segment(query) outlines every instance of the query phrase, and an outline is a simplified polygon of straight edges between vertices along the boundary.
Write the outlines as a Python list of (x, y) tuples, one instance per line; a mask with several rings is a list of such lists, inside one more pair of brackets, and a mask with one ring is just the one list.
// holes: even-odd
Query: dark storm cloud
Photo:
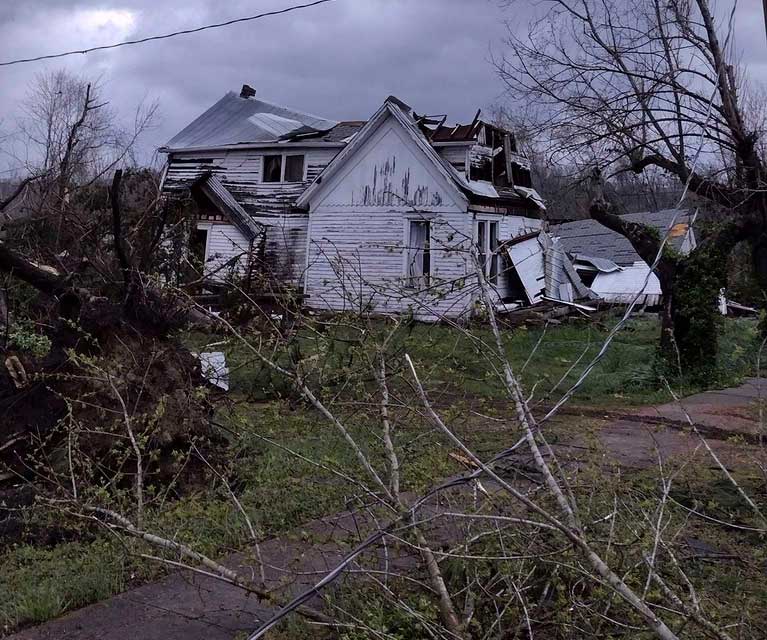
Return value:
[[(227, 91), (237, 89), (244, 83), (253, 84), (263, 98), (336, 119), (366, 119), (390, 93), (397, 95), (421, 112), (447, 114), (450, 121), (470, 119), (478, 107), (488, 107), (498, 100), (503, 89), (488, 62), (490, 47), (499, 48), (506, 32), (503, 19), (510, 19), (513, 25), (524, 25), (532, 14), (531, 3), (517, 2), (511, 10), (501, 10), (498, 0), (338, 0), (312, 9), (176, 39), (64, 59), (0, 69), (0, 126), (4, 132), (12, 131), (27, 84), (36, 72), (64, 67), (84, 76), (103, 78), (108, 99), (126, 120), (142, 99), (159, 99), (162, 117), (146, 141), (146, 149), (159, 146)], [(0, 6), (0, 60), (9, 59), (101, 44), (250, 15), (295, 4), (294, 0), (177, 0), (37, 0), (33, 2), (2, 2)], [(759, 2), (741, 0), (737, 26), (743, 63), (764, 75), (765, 41)]]

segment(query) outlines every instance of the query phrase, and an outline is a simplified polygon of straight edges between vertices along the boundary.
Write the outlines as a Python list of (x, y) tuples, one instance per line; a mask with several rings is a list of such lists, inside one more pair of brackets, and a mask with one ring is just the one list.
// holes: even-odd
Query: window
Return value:
[(284, 182), (302, 182), (304, 178), (304, 155), (291, 155), (286, 157)]
[(263, 165), (263, 182), (274, 183), (282, 182), (282, 155), (268, 155), (264, 156)]
[(431, 271), (430, 248), (430, 221), (410, 221), (408, 231), (407, 262), (407, 276), (408, 286), (415, 288), (423, 288), (428, 286)]
[(207, 254), (208, 233), (207, 229), (199, 229), (193, 229), (190, 235), (189, 244), (189, 261), (196, 273), (200, 276), (204, 273)]
[(499, 223), (488, 221), (477, 221), (477, 245), (479, 262), (483, 269), (485, 276), (491, 284), (496, 285), (498, 282), (498, 277), (500, 270), (500, 255), (498, 251), (499, 243)]
[(281, 154), (279, 155), (265, 155), (263, 158), (263, 182), (268, 183), (279, 183), (283, 182), (288, 183), (302, 182), (304, 179), (304, 155), (300, 154), (286, 155)]

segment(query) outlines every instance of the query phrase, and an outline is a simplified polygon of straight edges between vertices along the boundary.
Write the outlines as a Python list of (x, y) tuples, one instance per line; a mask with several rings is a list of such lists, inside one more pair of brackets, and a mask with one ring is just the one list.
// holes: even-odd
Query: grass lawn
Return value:
[[(261, 537), (280, 535), (311, 519), (355, 505), (355, 489), (332, 474), (294, 456), (285, 447), (328, 467), (356, 471), (360, 479), (365, 478), (351, 452), (333, 427), (295, 397), (288, 386), (239, 345), (229, 340), (224, 347), (231, 370), (232, 392), (218, 416), (228, 440), (226, 473)], [(81, 541), (63, 542), (50, 547), (16, 546), (3, 550), (0, 563), (0, 631), (9, 632), (18, 627), (44, 621), (159, 576), (163, 570), (134, 556), (148, 550), (137, 542), (125, 547), (105, 533), (83, 527)], [(414, 325), (400, 332), (391, 343), (392, 352), (412, 355), (430, 392), (453, 427), (479, 452), (489, 454), (509, 445), (509, 433), (486, 419), (479, 429), (472, 415), (497, 415), (502, 389), (476, 343), (457, 330), (441, 325)], [(377, 433), (378, 407), (372, 402), (349, 403), (349, 398), (362, 398), (371, 380), (359, 374), (369, 370), (363, 351), (348, 339), (357, 332), (338, 327), (318, 333), (308, 331), (299, 341), (298, 352), (280, 356), (316, 363), (313, 380), (347, 420), (356, 438), (374, 457), (381, 446)], [(211, 474), (178, 499), (153, 506), (148, 512), (149, 528), (183, 541), (214, 557), (242, 548), (248, 541), (247, 528), (220, 484)], [(543, 399), (580, 357), (581, 361), (558, 386), (560, 391), (576, 380), (583, 366), (597, 353), (608, 329), (585, 324), (553, 326), (547, 329), (520, 329), (504, 334), (508, 351), (528, 390), (536, 387), (536, 399)], [(617, 337), (609, 352), (575, 397), (576, 403), (594, 405), (647, 404), (668, 399), (651, 374), (658, 325), (653, 318), (638, 318)], [(396, 407), (402, 395), (412, 392), (405, 376), (392, 379), (392, 395), (398, 420), (397, 443), (404, 451), (403, 490), (420, 491), (463, 468), (448, 454), (451, 448), (416, 411)], [(734, 384), (753, 371), (757, 342), (755, 322), (728, 319), (723, 335), (719, 377), (711, 385)], [(198, 349), (214, 339), (201, 336), (186, 337)], [(482, 340), (492, 340), (488, 330), (478, 327), (471, 331)], [(30, 517), (41, 519), (57, 517), (39, 513)]]

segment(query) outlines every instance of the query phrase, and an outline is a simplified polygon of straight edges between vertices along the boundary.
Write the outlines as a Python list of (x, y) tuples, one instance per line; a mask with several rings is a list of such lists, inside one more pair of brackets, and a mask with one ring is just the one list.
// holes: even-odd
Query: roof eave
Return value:
[(274, 148), (281, 147), (308, 148), (343, 148), (347, 144), (343, 142), (307, 141), (271, 141), (267, 142), (239, 143), (220, 145), (210, 145), (194, 147), (175, 147), (175, 148), (164, 146), (157, 149), (158, 152), (167, 154), (191, 152), (223, 151)]
[(520, 198), (510, 198), (500, 197), (496, 198), (485, 196), (481, 196), (465, 190), (464, 192), (467, 196), (469, 200), (469, 206), (473, 205), (480, 206), (489, 206), (499, 208), (523, 208), (528, 215), (524, 217), (529, 217), (538, 219), (542, 218), (544, 210), (531, 205), (531, 200)]

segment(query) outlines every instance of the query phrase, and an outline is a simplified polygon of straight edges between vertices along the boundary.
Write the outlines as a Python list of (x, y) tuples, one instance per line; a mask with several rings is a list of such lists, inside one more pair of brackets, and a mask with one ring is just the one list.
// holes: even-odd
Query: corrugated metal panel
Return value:
[(514, 244), (506, 249), (508, 255), (525, 289), (529, 301), (532, 305), (541, 301), (545, 291), (545, 275), (544, 252), (537, 236)]
[[(182, 130), (165, 145), (166, 149), (177, 150), (259, 142), (278, 141), (281, 136), (301, 127), (309, 127), (318, 131), (330, 131), (338, 122), (253, 98), (243, 98), (233, 92), (229, 92), (215, 104)], [(286, 120), (298, 123), (293, 129), (287, 129)], [(282, 133), (274, 133), (278, 128)]]
[(596, 269), (601, 272), (609, 273), (620, 270), (620, 267), (611, 260), (604, 258), (598, 258), (581, 254), (576, 254), (573, 259), (578, 262), (593, 266)]
[[(610, 273), (599, 273), (590, 288), (601, 298), (607, 302), (613, 303), (628, 304), (640, 293), (639, 304), (657, 305), (660, 301), (662, 295), (659, 280), (644, 262), (639, 261), (618, 271)], [(648, 284), (643, 287), (646, 278)]]

